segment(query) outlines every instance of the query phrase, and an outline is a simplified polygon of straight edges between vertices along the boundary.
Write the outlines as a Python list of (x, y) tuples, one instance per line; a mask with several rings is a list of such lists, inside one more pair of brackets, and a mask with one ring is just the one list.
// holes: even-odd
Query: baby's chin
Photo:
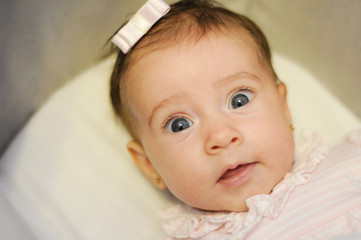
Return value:
[[(216, 203), (211, 201), (211, 200), (204, 203), (205, 204), (200, 203), (196, 204), (193, 203), (193, 204), (185, 202), (186, 204), (195, 208), (203, 211), (222, 212), (247, 212), (248, 208), (246, 204), (246, 199), (242, 198), (238, 198), (240, 199), (230, 199), (222, 201), (220, 201)], [(254, 195), (250, 196), (251, 197)]]
[(229, 201), (226, 200), (222, 203), (213, 206), (208, 204), (201, 206), (192, 206), (199, 209), (201, 209), (199, 210), (218, 212), (246, 212), (250, 209), (249, 208), (246, 203), (247, 199), (251, 198), (257, 195), (264, 194), (270, 194), (273, 190), (274, 187), (270, 187), (269, 189), (257, 189), (259, 190), (248, 194), (248, 196), (243, 196), (237, 199), (227, 200)]
[(247, 212), (249, 209), (246, 204), (245, 202), (244, 204), (243, 204), (238, 207), (237, 207), (226, 211), (237, 212)]

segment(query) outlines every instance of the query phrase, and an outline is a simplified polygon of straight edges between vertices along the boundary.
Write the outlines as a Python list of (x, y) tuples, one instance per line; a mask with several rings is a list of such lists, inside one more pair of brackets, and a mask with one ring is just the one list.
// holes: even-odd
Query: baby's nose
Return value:
[(213, 155), (217, 154), (233, 146), (236, 146), (240, 145), (243, 141), (243, 137), (239, 130), (234, 127), (231, 125), (223, 124), (219, 124), (209, 131), (205, 144), (205, 150), (208, 154)]

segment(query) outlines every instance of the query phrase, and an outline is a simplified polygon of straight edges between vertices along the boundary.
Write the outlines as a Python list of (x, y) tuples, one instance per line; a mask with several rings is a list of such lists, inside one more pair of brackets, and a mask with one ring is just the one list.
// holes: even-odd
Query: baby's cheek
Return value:
[(291, 170), (294, 161), (295, 155), (295, 147), (294, 142), (293, 135), (290, 135), (288, 139), (283, 144), (281, 143), (282, 146), (280, 150), (279, 157), (279, 158), (283, 160), (279, 162), (282, 167), (283, 172), (281, 174), (285, 175), (285, 174)]
[(206, 184), (205, 184), (203, 179), (201, 178), (197, 178), (197, 174), (193, 172), (187, 171), (189, 172), (180, 172), (180, 176), (179, 174), (178, 177), (172, 179), (169, 183), (169, 189), (177, 198), (186, 203), (193, 206), (199, 206), (203, 199), (205, 195), (205, 188)]

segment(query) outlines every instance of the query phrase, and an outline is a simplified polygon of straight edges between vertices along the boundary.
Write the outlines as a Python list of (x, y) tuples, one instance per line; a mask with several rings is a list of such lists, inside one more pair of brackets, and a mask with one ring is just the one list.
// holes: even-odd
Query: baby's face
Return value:
[(290, 169), (293, 161), (294, 151), (294, 144), (292, 132), (290, 128), (291, 121), (286, 102), (286, 90), (283, 84), (276, 84), (270, 72), (260, 61), (256, 49), (249, 39), (237, 40), (226, 37), (209, 36), (196, 43), (178, 44), (168, 48), (152, 52), (144, 57), (131, 68), (128, 77), (127, 97), (133, 110), (136, 127), (146, 158), (150, 161), (143, 169), (149, 177), (149, 170), (159, 175), (173, 194), (186, 203), (198, 208), (209, 210), (247, 211), (245, 200), (255, 194), (264, 193), (268, 194)]

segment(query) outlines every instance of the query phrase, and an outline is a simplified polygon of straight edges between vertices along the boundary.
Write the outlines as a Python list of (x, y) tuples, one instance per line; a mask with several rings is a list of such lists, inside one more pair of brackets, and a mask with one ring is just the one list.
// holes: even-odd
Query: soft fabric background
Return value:
[(38, 107), (60, 86), (81, 71), (100, 60), (105, 53), (103, 46), (108, 39), (125, 19), (127, 15), (137, 11), (138, 7), (143, 4), (143, 0), (126, 1), (122, 0), (90, 0), (84, 1), (64, 0), (60, 1), (54, 0), (18, 0), (12, 1), (0, 0), (0, 134), (0, 156), (9, 142), (22, 127)]

